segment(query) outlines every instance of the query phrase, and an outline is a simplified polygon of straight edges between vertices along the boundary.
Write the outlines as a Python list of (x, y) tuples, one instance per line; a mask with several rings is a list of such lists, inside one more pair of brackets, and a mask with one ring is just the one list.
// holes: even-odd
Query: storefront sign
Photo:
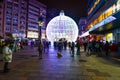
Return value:
[(106, 24), (115, 20), (116, 20), (116, 18), (112, 16), (109, 16), (109, 17), (100, 22), (88, 30), (91, 31), (92, 31), (98, 28), (99, 27), (100, 27)]

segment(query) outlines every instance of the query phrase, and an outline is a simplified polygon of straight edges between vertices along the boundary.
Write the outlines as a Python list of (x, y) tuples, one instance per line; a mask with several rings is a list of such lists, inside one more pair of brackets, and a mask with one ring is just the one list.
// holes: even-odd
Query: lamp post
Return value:
[(39, 34), (39, 40), (41, 40), (42, 36), (42, 28), (44, 21), (43, 16), (41, 14), (38, 20), (38, 24)]

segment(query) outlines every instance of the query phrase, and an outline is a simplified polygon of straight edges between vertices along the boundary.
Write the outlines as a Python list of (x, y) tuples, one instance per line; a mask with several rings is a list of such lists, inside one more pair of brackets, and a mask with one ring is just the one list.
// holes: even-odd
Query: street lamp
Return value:
[(38, 26), (39, 32), (39, 38), (41, 41), (42, 35), (42, 27), (44, 23), (44, 20), (42, 15), (41, 14), (38, 20), (38, 24), (39, 28)]

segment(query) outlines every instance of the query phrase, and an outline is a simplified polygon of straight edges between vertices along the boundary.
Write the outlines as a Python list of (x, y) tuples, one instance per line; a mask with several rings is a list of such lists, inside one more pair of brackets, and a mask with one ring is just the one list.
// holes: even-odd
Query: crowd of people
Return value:
[[(90, 55), (89, 56), (93, 54), (97, 55), (98, 56), (102, 56), (102, 51), (104, 51), (106, 56), (109, 56), (110, 43), (107, 41), (104, 43), (99, 41), (99, 40), (97, 41), (93, 40), (95, 41), (81, 42), (79, 38), (76, 38), (78, 39), (74, 42), (69, 42), (65, 39), (59, 39), (59, 41), (54, 42), (54, 48), (58, 50), (57, 55), (59, 58), (62, 57), (62, 52), (63, 48), (65, 50), (68, 48), (72, 58), (73, 57), (75, 56), (73, 55), (80, 55), (81, 51), (81, 48), (84, 47), (84, 53), (85, 51), (86, 55)], [(23, 50), (25, 45), (29, 45), (29, 43), (25, 41), (21, 41), (23, 40), (19, 41), (16, 40), (12, 42), (6, 42), (2, 43), (4, 44), (3, 50), (2, 48), (3, 58), (4, 65), (3, 70), (4, 73), (9, 72), (10, 68), (9, 70), (8, 65), (11, 61), (12, 63), (12, 54), (14, 51), (19, 52), (22, 48)], [(41, 40), (43, 41), (39, 40), (41, 41), (31, 41), (30, 44), (31, 47), (37, 47), (38, 49), (37, 48), (39, 55), (39, 59), (42, 59), (42, 54), (48, 52), (49, 48), (49, 47), (51, 44), (50, 42), (46, 40)]]
[(109, 51), (110, 47), (110, 45), (108, 41), (104, 42), (106, 43), (100, 42), (100, 40), (97, 41), (93, 40), (95, 41), (84, 42), (83, 46), (84, 44), (84, 51), (88, 53), (86, 54), (89, 55), (96, 54), (98, 56), (102, 56), (102, 52), (104, 51), (106, 56), (108, 56)]
[(55, 41), (54, 44), (54, 48), (57, 49), (58, 49), (58, 58), (59, 56), (62, 57), (62, 52), (63, 48), (65, 51), (68, 47), (71, 55), (71, 57), (74, 57), (75, 53), (75, 46), (77, 50), (76, 54), (79, 55), (80, 55), (80, 48), (81, 46), (79, 38), (78, 40), (77, 38), (76, 42), (69, 42), (65, 39), (59, 39), (59, 41)]
[[(81, 48), (84, 48), (84, 52), (85, 52), (87, 56), (95, 55), (98, 56), (104, 56), (102, 55), (107, 56), (111, 55), (109, 54), (110, 52), (110, 50), (112, 43), (107, 41), (101, 42), (100, 40), (96, 41), (97, 40), (90, 41), (86, 41), (82, 42), (79, 38), (74, 42), (68, 42), (65, 40), (60, 39), (59, 41), (54, 42), (54, 45), (55, 49), (58, 49), (58, 53), (59, 53), (63, 54), (62, 53), (63, 48), (65, 51), (68, 46), (69, 49), (72, 57), (74, 57), (75, 53), (76, 55), (80, 55)], [(77, 49), (76, 51), (74, 50)]]

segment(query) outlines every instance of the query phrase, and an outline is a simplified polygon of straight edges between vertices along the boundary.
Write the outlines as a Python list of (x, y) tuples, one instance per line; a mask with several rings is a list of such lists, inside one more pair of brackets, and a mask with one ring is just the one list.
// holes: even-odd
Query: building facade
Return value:
[(111, 42), (116, 43), (120, 42), (120, 25), (119, 27), (120, 23), (119, 24), (120, 18), (119, 20), (120, 16), (119, 17), (120, 10), (120, 0), (93, 0), (92, 4), (90, 6), (89, 4), (88, 15), (87, 19), (88, 21), (86, 31), (90, 31), (88, 32), (93, 35), (97, 35), (96, 38), (98, 40), (102, 39), (103, 40)]
[[(29, 3), (28, 10), (28, 25), (27, 34), (27, 38), (38, 38), (39, 37), (39, 33), (40, 29), (39, 31), (40, 28), (38, 27), (41, 27), (42, 31), (41, 29), (42, 35), (41, 33), (43, 39), (44, 38), (45, 38), (46, 33), (45, 35), (46, 31), (46, 6), (39, 2), (34, 0), (29, 0), (29, 1), (28, 5)], [(43, 19), (43, 23), (44, 22), (41, 26), (38, 25), (38, 20), (41, 15)]]
[(86, 18), (81, 18), (79, 21), (78, 25), (79, 31), (79, 35), (81, 35), (86, 32), (85, 28), (86, 30), (86, 25), (87, 21)]
[(3, 37), (3, 5), (1, 1), (0, 4), (0, 36)]
[[(5, 38), (6, 38), (6, 34), (8, 33), (12, 33), (13, 37), (16, 38), (37, 38), (39, 37), (35, 37), (33, 36), (37, 36), (33, 34), (35, 33), (33, 32), (36, 32), (38, 36), (39, 33), (38, 30), (39, 29), (38, 26), (38, 19), (40, 15), (41, 12), (43, 14), (44, 22), (45, 22), (46, 19), (46, 6), (39, 2), (35, 0), (2, 0), (4, 1), (0, 2), (0, 23), (2, 27), (0, 27), (0, 35)], [(45, 27), (45, 23), (44, 24), (44, 28)], [(28, 32), (31, 31), (31, 33)]]
[(3, 31), (3, 35), (4, 33), (3, 37), (6, 38), (6, 35), (4, 34), (11, 33), (14, 35), (12, 36), (16, 38), (20, 37), (18, 38), (22, 38), (26, 37), (25, 34), (26, 36), (25, 32), (26, 34), (26, 21), (27, 15), (26, 17), (27, 13), (27, 1), (23, 0), (3, 0), (3, 7), (4, 11), (3, 12), (4, 14), (2, 20), (3, 18), (3, 29), (4, 27)]

